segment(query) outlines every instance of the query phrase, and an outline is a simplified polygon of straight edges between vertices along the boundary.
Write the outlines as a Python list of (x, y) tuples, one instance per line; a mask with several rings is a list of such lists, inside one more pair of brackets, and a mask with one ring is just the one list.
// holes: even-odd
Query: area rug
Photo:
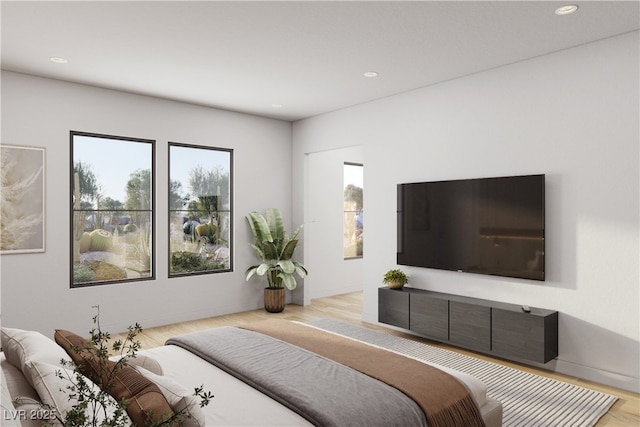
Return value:
[(616, 401), (617, 397), (552, 379), (529, 373), (513, 368), (424, 344), (408, 339), (332, 319), (320, 319), (306, 323), (315, 327), (349, 337), (427, 362), (441, 365), (467, 373), (483, 381), (488, 387), (488, 396), (503, 403), (503, 427), (517, 427), (566, 426), (585, 427), (594, 426)]

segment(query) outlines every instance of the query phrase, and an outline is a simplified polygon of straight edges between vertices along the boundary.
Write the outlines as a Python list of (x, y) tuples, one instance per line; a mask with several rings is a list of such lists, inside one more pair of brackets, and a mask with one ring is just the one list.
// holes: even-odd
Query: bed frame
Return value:
[[(202, 410), (200, 422), (207, 426), (295, 426), (312, 425), (309, 420), (230, 374), (206, 361), (200, 357), (176, 345), (165, 346), (143, 350), (138, 353), (140, 359), (148, 364), (140, 370), (156, 371), (165, 381), (172, 381), (189, 391), (200, 385), (215, 395), (210, 404)], [(30, 412), (19, 412), (12, 405), (11, 400), (16, 397), (28, 398), (38, 402), (41, 398), (27, 380), (22, 367), (9, 363), (3, 352), (0, 356), (3, 376), (2, 413), (1, 425), (6, 426), (40, 426), (40, 421), (29, 419)], [(440, 367), (459, 381), (466, 387), (479, 409), (486, 426), (497, 427), (502, 425), (502, 406), (499, 401), (487, 397), (485, 384), (472, 376), (446, 368)], [(56, 351), (60, 349), (55, 342), (36, 332), (25, 331), (27, 336), (37, 336), (38, 347), (51, 346), (50, 350), (38, 348), (33, 358), (52, 351), (57, 355)], [(5, 336), (3, 332), (3, 347), (6, 351)], [(26, 355), (26, 360), (32, 356)], [(154, 363), (150, 366), (149, 361)]]

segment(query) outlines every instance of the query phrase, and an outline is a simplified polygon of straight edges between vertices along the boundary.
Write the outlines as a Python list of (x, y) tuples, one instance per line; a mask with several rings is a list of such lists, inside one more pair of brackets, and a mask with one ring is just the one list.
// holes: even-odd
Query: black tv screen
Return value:
[(397, 188), (397, 223), (398, 229), (397, 264), (404, 265), (536, 280), (545, 280), (545, 175), (516, 176), (399, 184)]

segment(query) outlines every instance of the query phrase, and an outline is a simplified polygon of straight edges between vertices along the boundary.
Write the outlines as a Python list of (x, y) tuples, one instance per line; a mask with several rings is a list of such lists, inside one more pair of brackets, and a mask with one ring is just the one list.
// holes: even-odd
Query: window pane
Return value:
[(153, 253), (153, 184), (154, 180), (153, 163), (154, 141), (85, 134), (72, 132), (72, 212), (72, 287), (154, 278)]
[(169, 148), (170, 181), (169, 200), (170, 207), (169, 244), (169, 277), (174, 276), (230, 271), (232, 267), (231, 256), (231, 218), (232, 206), (231, 177), (232, 151), (226, 149), (170, 143)]
[(344, 204), (343, 237), (344, 258), (355, 258), (363, 256), (363, 218), (364, 214), (363, 209), (363, 164), (344, 163)]

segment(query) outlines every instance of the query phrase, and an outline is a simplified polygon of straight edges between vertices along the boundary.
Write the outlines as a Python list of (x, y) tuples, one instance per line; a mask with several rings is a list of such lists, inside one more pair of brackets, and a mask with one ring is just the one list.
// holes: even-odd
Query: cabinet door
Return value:
[(410, 297), (410, 330), (415, 332), (438, 340), (447, 341), (449, 338), (449, 300), (441, 298), (436, 298), (428, 294), (412, 293)]
[(492, 313), (493, 330), (492, 343), (492, 352), (505, 356), (521, 358), (543, 363), (547, 362), (558, 355), (557, 336), (557, 313), (546, 316), (537, 315), (532, 312), (526, 313), (499, 309), (493, 308)]
[(385, 323), (405, 329), (409, 329), (409, 292), (386, 288), (379, 288), (378, 303), (379, 322)]
[(449, 309), (450, 311), (450, 340), (451, 344), (458, 345), (466, 348), (486, 352), (491, 350), (491, 310), (489, 307), (455, 301), (450, 301)]

